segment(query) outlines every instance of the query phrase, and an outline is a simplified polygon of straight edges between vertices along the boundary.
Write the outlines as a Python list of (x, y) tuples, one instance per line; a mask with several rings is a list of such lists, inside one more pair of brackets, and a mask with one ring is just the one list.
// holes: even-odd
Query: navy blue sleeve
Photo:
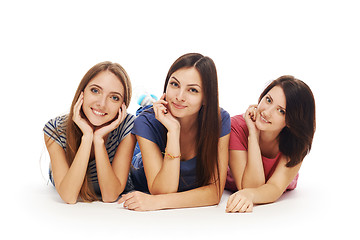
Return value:
[(222, 125), (220, 137), (222, 137), (230, 133), (231, 129), (231, 122), (229, 113), (225, 110), (221, 108), (220, 110), (222, 121)]
[(142, 137), (153, 142), (158, 145), (161, 151), (165, 151), (166, 143), (166, 136), (167, 132), (166, 129), (155, 117), (153, 110), (148, 110), (150, 111), (145, 111), (140, 114), (135, 120), (134, 122), (134, 126), (131, 133), (138, 136)]

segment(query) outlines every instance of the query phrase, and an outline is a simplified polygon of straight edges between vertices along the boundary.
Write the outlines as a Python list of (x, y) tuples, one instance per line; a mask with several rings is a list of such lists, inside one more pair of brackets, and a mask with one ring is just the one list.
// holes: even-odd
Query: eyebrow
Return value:
[[(110, 94), (116, 94), (122, 97), (124, 96), (120, 93), (115, 91), (111, 91), (113, 92), (110, 92)], [(92, 84), (88, 87), (94, 86), (102, 90), (104, 89), (100, 86), (96, 84)]]
[[(201, 90), (201, 86), (197, 84), (189, 84), (186, 86), (196, 86), (200, 88)], [(180, 82), (176, 77), (172, 76), (171, 78), (175, 79), (179, 84)]]

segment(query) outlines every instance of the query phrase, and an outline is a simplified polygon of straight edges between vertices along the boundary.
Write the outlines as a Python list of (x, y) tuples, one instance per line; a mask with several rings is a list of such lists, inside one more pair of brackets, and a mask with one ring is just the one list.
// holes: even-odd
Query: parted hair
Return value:
[(259, 102), (273, 87), (278, 86), (282, 88), (286, 99), (286, 111), (285, 118), (286, 126), (283, 128), (278, 137), (279, 143), (279, 149), (284, 155), (288, 157), (287, 167), (293, 167), (302, 162), (305, 156), (310, 152), (316, 127), (315, 104), (315, 100), (312, 92), (308, 85), (290, 75), (284, 75), (273, 81), (268, 85), (259, 97)]
[(201, 77), (203, 94), (204, 100), (204, 104), (201, 108), (198, 115), (197, 153), (197, 182), (199, 186), (202, 186), (219, 181), (218, 146), (221, 128), (221, 120), (218, 95), (218, 81), (216, 68), (212, 59), (197, 53), (188, 53), (178, 58), (171, 66), (166, 77), (163, 93), (165, 93), (171, 75), (176, 71), (183, 68), (189, 68), (194, 67), (199, 73)]

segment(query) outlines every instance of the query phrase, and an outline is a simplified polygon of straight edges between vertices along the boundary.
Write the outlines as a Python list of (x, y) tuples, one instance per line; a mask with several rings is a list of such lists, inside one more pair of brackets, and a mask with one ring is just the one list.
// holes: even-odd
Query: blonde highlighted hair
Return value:
[[(128, 75), (125, 70), (121, 65), (117, 63), (113, 63), (109, 61), (104, 61), (106, 62), (101, 62), (92, 67), (84, 76), (81, 81), (77, 89), (71, 105), (70, 111), (66, 128), (66, 159), (69, 166), (71, 165), (77, 152), (81, 142), (82, 133), (78, 126), (74, 123), (73, 118), (73, 112), (74, 106), (78, 99), (81, 93), (92, 79), (101, 72), (105, 71), (109, 71), (118, 77), (124, 88), (124, 102), (127, 108), (130, 103), (132, 90), (131, 83)], [(97, 197), (89, 181), (89, 177), (87, 173), (80, 191), (79, 196), (83, 201), (89, 202), (97, 200)], [(86, 118), (84, 114), (81, 115)]]

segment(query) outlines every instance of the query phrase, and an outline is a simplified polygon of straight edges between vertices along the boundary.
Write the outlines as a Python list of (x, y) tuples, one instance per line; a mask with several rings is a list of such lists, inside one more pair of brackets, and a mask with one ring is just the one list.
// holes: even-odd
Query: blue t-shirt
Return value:
[[(159, 148), (161, 152), (165, 152), (166, 144), (167, 130), (155, 117), (153, 109), (142, 112), (136, 119), (131, 133), (134, 134), (154, 142)], [(193, 158), (185, 161), (180, 161), (180, 175), (178, 191), (185, 191), (199, 187), (196, 180), (196, 170), (197, 156)], [(141, 153), (138, 144), (137, 144), (135, 149), (130, 172), (132, 181), (136, 190), (145, 192), (149, 192), (143, 165)], [(230, 133), (231, 127), (230, 116), (228, 112), (222, 109), (220, 110), (222, 123), (220, 138)]]

